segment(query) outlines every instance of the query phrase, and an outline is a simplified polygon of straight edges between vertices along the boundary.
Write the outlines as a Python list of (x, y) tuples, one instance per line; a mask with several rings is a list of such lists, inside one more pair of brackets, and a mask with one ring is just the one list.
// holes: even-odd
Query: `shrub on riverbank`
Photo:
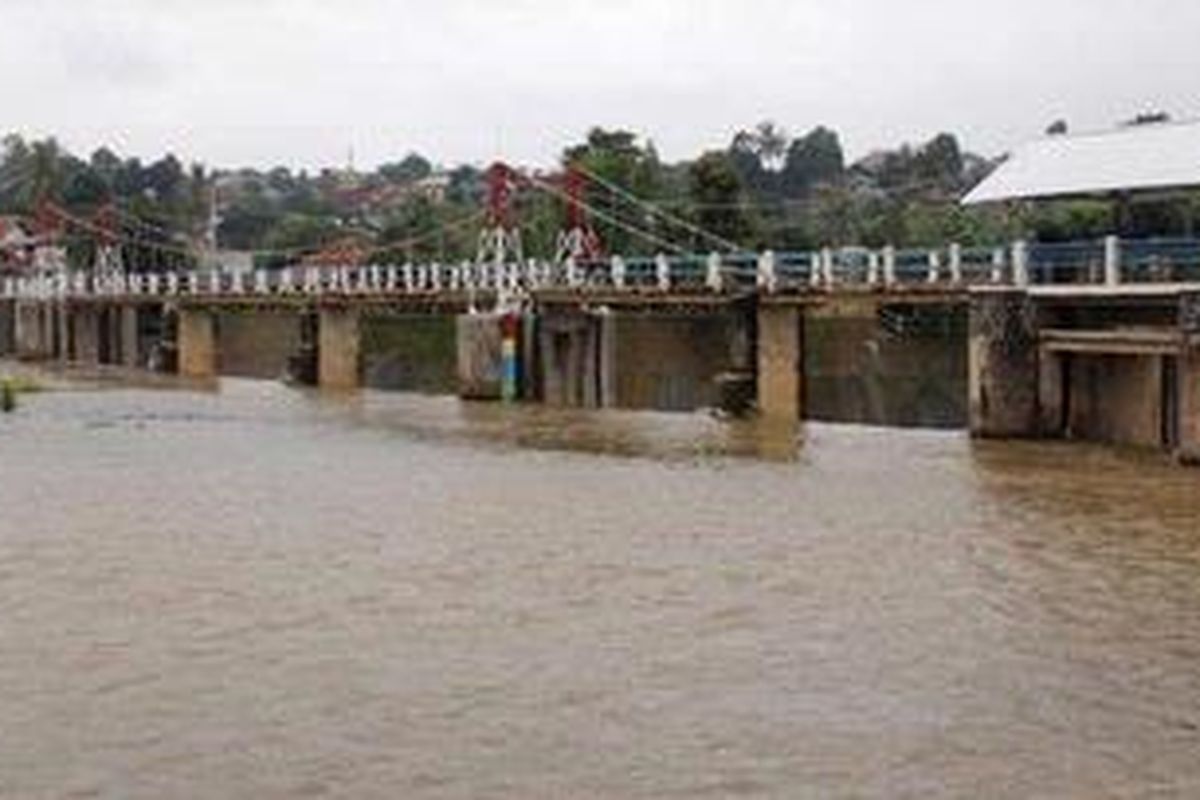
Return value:
[(41, 391), (43, 387), (35, 380), (27, 376), (4, 376), (0, 381), (0, 413), (10, 413), (16, 409), (18, 395), (22, 393), (28, 393)]

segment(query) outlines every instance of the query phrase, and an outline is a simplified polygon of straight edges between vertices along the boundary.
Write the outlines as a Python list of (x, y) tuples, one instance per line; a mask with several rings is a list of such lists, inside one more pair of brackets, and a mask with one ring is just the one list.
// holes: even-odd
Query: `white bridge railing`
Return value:
[(251, 297), (391, 295), (436, 295), (447, 292), (480, 293), (516, 297), (550, 289), (721, 293), (756, 289), (767, 293), (821, 291), (845, 288), (883, 289), (944, 288), (987, 285), (1076, 284), (1115, 285), (1137, 282), (1200, 283), (1200, 239), (1121, 241), (1111, 237), (1100, 241), (1045, 244), (1019, 242), (1003, 247), (963, 247), (956, 244), (929, 250), (846, 248), (797, 253), (775, 252), (644, 257), (588, 262), (551, 262), (376, 265), (356, 267), (294, 266), (276, 270), (137, 273), (102, 276), (84, 272), (4, 278), (0, 283), (0, 297), (24, 299), (163, 297)]

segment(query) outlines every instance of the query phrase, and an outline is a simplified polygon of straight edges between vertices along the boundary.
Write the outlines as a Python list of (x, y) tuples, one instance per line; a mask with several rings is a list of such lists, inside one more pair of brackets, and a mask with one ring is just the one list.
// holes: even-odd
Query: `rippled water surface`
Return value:
[(1069, 445), (973, 444), (960, 434), (810, 426), (794, 453), (771, 432), (690, 415), (586, 413), (460, 405), (450, 400), (378, 394), (334, 400), (265, 383), (226, 381), (219, 391), (108, 387), (32, 395), (0, 425), (0, 790), (2, 798), (583, 798), (736, 797), (1089, 798), (1200, 797), (1200, 472), (1175, 469), (1155, 458)]

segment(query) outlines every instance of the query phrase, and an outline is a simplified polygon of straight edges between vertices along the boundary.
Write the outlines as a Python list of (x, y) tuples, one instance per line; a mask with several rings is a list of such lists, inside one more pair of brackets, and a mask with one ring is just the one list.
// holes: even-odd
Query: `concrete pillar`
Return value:
[(1104, 284), (1111, 287), (1121, 284), (1121, 250), (1119, 237), (1109, 236), (1104, 239)]
[(502, 316), (497, 314), (463, 314), (456, 319), (457, 368), (460, 398), (475, 400), (497, 400), (501, 398), (503, 373), (502, 332)]
[(596, 329), (597, 365), (598, 373), (597, 377), (598, 405), (603, 408), (614, 408), (618, 403), (617, 368), (616, 358), (618, 317), (611, 313), (606, 313), (596, 317)]
[(802, 377), (803, 361), (801, 311), (794, 307), (763, 305), (758, 308), (757, 324), (758, 346), (757, 382), (759, 414), (768, 419), (795, 421), (802, 419)]
[(1200, 293), (1191, 293), (1181, 297), (1180, 322), (1184, 338), (1184, 345), (1178, 363), (1178, 385), (1179, 399), (1177, 404), (1179, 445), (1177, 456), (1186, 463), (1200, 465)]
[(71, 315), (72, 351), (73, 360), (82, 364), (95, 365), (100, 363), (100, 350), (101, 320), (99, 310), (95, 305), (85, 304), (66, 310)]
[(60, 360), (65, 362), (73, 359), (72, 322), (69, 305), (65, 303), (59, 303), (52, 309), (54, 318), (55, 332), (53, 355)]
[(605, 357), (604, 334), (605, 318), (582, 313), (550, 315), (540, 318), (538, 334), (541, 344), (542, 399), (549, 405), (592, 408), (602, 405), (610, 391), (615, 393), (615, 366), (612, 362), (612, 356)]
[(46, 301), (40, 308), (39, 319), (42, 329), (40, 337), (43, 358), (53, 358), (55, 354), (55, 338), (57, 314), (65, 313), (65, 305)]
[(215, 315), (206, 310), (200, 309), (181, 308), (178, 312), (178, 370), (180, 375), (191, 378), (211, 378), (217, 376), (217, 352)]
[(45, 354), (42, 345), (41, 303), (36, 301), (26, 301), (16, 303), (14, 326), (15, 349), (17, 357), (21, 359), (31, 360), (43, 358)]
[(1194, 465), (1200, 465), (1200, 348), (1193, 346), (1179, 362), (1179, 400), (1177, 407), (1179, 416), (1178, 429), (1179, 441), (1177, 454), (1181, 461)]
[(1020, 288), (1028, 287), (1030, 281), (1029, 268), (1029, 251), (1027, 242), (1020, 240), (1012, 244), (1012, 281), (1014, 286)]
[(358, 389), (360, 385), (360, 336), (359, 313), (353, 309), (329, 307), (320, 310), (318, 325), (318, 384), (321, 388), (341, 391)]
[(529, 313), (523, 316), (521, 327), (521, 346), (520, 365), (522, 392), (522, 399), (533, 401), (538, 401), (542, 399), (541, 390), (541, 364), (539, 353), (538, 319), (535, 314)]
[(1034, 304), (1025, 291), (1015, 290), (993, 290), (972, 294), (970, 302), (969, 366), (969, 413), (971, 434), (980, 437), (1019, 437), (1036, 436), (1040, 429), (1039, 394), (1038, 333)]
[(0, 299), (0, 357), (15, 355), (15, 329), (16, 301)]
[(1066, 386), (1069, 379), (1069, 355), (1058, 353), (1041, 352), (1039, 356), (1038, 402), (1039, 416), (1039, 434), (1046, 437), (1061, 437), (1067, 432), (1065, 403), (1066, 397)]
[(128, 368), (136, 368), (141, 366), (139, 311), (137, 305), (126, 305), (120, 307), (120, 342), (121, 364)]

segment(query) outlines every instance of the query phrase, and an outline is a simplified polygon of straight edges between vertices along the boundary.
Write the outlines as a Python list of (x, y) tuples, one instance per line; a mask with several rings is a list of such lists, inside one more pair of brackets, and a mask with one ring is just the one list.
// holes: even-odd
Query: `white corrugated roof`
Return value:
[(964, 198), (964, 204), (1009, 200), (1200, 186), (1200, 120), (1180, 123), (1159, 123), (1130, 126), (1103, 133), (1050, 136), (1023, 146)]

